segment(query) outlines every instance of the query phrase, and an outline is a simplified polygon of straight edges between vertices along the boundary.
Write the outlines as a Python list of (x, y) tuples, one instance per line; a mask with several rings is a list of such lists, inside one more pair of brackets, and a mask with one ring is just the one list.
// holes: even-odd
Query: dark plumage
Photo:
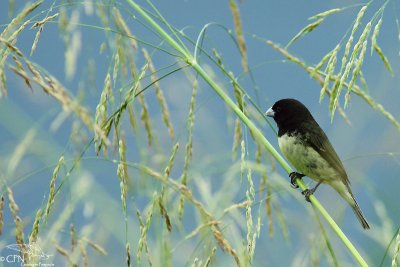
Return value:
[(361, 210), (354, 197), (350, 187), (350, 182), (343, 165), (325, 134), (306, 107), (300, 102), (294, 99), (283, 99), (276, 102), (266, 113), (266, 115), (272, 117), (278, 125), (278, 141), (282, 152), (291, 164), (296, 168), (297, 172), (290, 174), (293, 185), (296, 179), (307, 176), (318, 182), (317, 185), (312, 189), (305, 192), (306, 197), (313, 193), (321, 183), (326, 183), (333, 187), (351, 206), (353, 210), (365, 230), (370, 228)]

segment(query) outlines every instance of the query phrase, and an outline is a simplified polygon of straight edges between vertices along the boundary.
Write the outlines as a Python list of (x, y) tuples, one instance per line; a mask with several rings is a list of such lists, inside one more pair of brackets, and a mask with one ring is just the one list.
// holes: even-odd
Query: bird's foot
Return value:
[(300, 179), (306, 175), (296, 172), (291, 172), (289, 175), (289, 176), (291, 179), (291, 184), (293, 188), (297, 188), (299, 187), (296, 182), (297, 179)]
[(311, 189), (306, 189), (303, 191), (302, 192), (303, 196), (304, 195), (307, 202), (311, 202), (310, 200), (310, 196), (314, 194), (315, 190), (315, 188)]

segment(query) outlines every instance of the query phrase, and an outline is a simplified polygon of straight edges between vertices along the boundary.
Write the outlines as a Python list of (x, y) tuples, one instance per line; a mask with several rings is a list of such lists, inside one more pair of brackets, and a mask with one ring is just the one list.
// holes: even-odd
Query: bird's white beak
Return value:
[(265, 113), (266, 116), (271, 117), (273, 118), (275, 114), (274, 110), (272, 108), (272, 107), (268, 109)]

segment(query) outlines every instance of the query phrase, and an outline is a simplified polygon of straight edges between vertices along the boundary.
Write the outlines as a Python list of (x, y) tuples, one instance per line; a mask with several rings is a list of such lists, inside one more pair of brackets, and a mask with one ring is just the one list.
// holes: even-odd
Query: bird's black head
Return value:
[(301, 124), (305, 122), (314, 121), (314, 119), (309, 111), (302, 103), (297, 100), (293, 99), (281, 99), (274, 104), (266, 113), (266, 115), (273, 118), (277, 124), (281, 133), (282, 129), (284, 132), (294, 130), (300, 127)]

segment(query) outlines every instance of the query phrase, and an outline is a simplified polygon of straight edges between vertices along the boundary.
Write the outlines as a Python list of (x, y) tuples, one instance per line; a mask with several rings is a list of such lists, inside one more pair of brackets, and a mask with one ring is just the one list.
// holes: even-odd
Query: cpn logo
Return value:
[(6, 246), (7, 249), (14, 251), (19, 252), (18, 254), (14, 253), (11, 253), (6, 256), (0, 256), (0, 262), (15, 263), (20, 263), (22, 267), (23, 266), (25, 265), (25, 261), (24, 257), (25, 255), (29, 257), (31, 259), (35, 259), (39, 261), (38, 267), (39, 266), (54, 266), (54, 264), (44, 264), (40, 262), (43, 260), (47, 260), (53, 255), (51, 255), (44, 253), (40, 247), (34, 243), (30, 244), (24, 244), (23, 247), (22, 247), (17, 244), (11, 244)]

